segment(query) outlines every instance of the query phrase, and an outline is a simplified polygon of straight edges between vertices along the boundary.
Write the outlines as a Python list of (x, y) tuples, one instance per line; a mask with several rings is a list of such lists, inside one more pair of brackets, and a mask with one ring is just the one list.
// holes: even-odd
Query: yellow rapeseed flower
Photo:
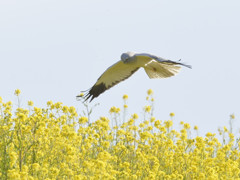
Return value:
[(234, 134), (233, 133), (229, 133), (229, 138), (232, 140), (234, 140)]
[(170, 117), (174, 117), (175, 115), (172, 111), (170, 114)]
[(143, 123), (146, 125), (150, 124), (149, 123), (148, 119), (147, 121), (146, 119)]
[(80, 117), (78, 121), (80, 124), (84, 124), (88, 122), (88, 118), (86, 117)]
[(169, 128), (173, 125), (173, 121), (171, 120), (167, 120), (169, 121), (164, 121), (164, 124), (166, 128)]
[(157, 119), (155, 117), (151, 117), (150, 122), (152, 123)]
[(109, 112), (111, 113), (115, 113), (116, 111), (116, 107), (114, 106), (110, 108)]
[(40, 166), (38, 163), (34, 163), (32, 166), (32, 167), (35, 172), (39, 170)]
[(62, 103), (60, 102), (58, 102), (54, 104), (54, 107), (57, 109), (61, 109), (62, 107)]
[(151, 106), (145, 106), (144, 109), (145, 112), (150, 112), (151, 110)]
[(224, 126), (224, 132), (228, 132), (228, 128), (227, 130), (226, 126)]
[(157, 129), (159, 126), (160, 124), (161, 126), (161, 122), (158, 120), (157, 119), (154, 123), (154, 125)]
[(124, 94), (123, 97), (124, 100), (127, 100), (128, 99), (128, 95)]
[(48, 105), (49, 107), (53, 105), (53, 102), (52, 101), (48, 101), (47, 103), (47, 107)]
[(116, 111), (116, 113), (119, 113), (121, 109), (119, 108), (117, 108)]
[(14, 93), (16, 96), (19, 96), (21, 92), (19, 89), (16, 89)]
[(63, 113), (68, 113), (69, 109), (68, 106), (63, 106), (62, 109)]
[(134, 121), (133, 117), (132, 119), (131, 117), (128, 122), (127, 121), (128, 125), (133, 125)]
[[(162, 179), (239, 179), (240, 170), (239, 163), (240, 152), (238, 138), (225, 127), (218, 130), (224, 140), (218, 140), (215, 133), (208, 132), (204, 137), (196, 136), (195, 138), (191, 138), (190, 124), (181, 122), (182, 126), (181, 130), (174, 129), (172, 120), (163, 121), (157, 120), (153, 117), (146, 116), (138, 121), (138, 114), (133, 114), (126, 123), (121, 121), (120, 108), (112, 107), (109, 112), (116, 113), (120, 113), (116, 116), (111, 116), (111, 121), (106, 117), (101, 117), (88, 123), (88, 118), (84, 116), (79, 116), (75, 107), (64, 106), (61, 102), (54, 103), (49, 100), (48, 107), (44, 109), (35, 106), (31, 112), (26, 109), (19, 107), (16, 109), (12, 109), (13, 102), (0, 103), (0, 166), (2, 167), (0, 171), (0, 179), (8, 179), (12, 180), (21, 179), (44, 179), (48, 180), (53, 179)], [(198, 126), (194, 126), (194, 130), (198, 130)], [(229, 117), (232, 119), (236, 117)]]
[(153, 94), (153, 90), (151, 89), (150, 88), (147, 92), (148, 95), (152, 95)]
[(198, 130), (198, 126), (194, 126), (194, 130)]
[(32, 101), (28, 101), (28, 104), (29, 106), (33, 106), (34, 103)]
[(190, 129), (192, 127), (187, 123), (185, 123), (184, 126), (185, 129)]
[(231, 114), (230, 117), (231, 119), (235, 119), (235, 115), (233, 114)]
[(133, 119), (138, 119), (139, 118), (137, 114), (135, 112), (132, 116)]
[(112, 107), (111, 107), (109, 112), (112, 113), (119, 113), (120, 112), (120, 108), (118, 108), (114, 106)]
[(207, 136), (208, 138), (213, 136), (213, 134), (209, 132), (206, 134), (206, 138)]
[(140, 123), (139, 127), (142, 128), (146, 125), (144, 123)]

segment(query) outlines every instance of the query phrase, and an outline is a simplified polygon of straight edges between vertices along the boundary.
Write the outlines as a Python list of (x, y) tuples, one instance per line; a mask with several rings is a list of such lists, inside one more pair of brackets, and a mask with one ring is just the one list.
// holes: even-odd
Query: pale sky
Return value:
[(172, 60), (182, 59), (182, 61), (192, 65), (193, 69), (183, 68), (177, 76), (171, 78), (150, 80), (143, 70), (137, 71), (132, 77), (107, 91), (90, 104), (101, 103), (95, 109), (92, 116), (95, 120), (100, 116), (109, 116), (108, 112), (111, 106), (123, 107), (122, 94), (129, 94), (128, 103), (129, 107), (128, 114), (138, 113), (142, 118), (142, 109), (145, 104), (146, 91), (150, 88), (154, 90), (155, 104), (155, 117), (161, 120), (168, 120), (170, 111), (175, 113), (174, 123), (182, 121), (199, 126), (200, 133), (204, 134), (209, 131), (216, 132), (218, 127), (228, 126), (229, 115), (234, 113), (236, 117), (234, 124), (234, 132), (240, 129), (240, 87), (239, 83), (240, 73), (239, 69), (240, 63), (240, 0), (203, 0), (199, 1), (187, 0), (130, 0), (113, 1), (109, 0), (73, 0), (69, 1), (55, 0), (43, 0), (39, 1), (27, 0), (0, 0), (0, 56), (1, 68), (0, 72), (1, 82), (0, 95), (4, 101), (13, 101), (16, 105), (15, 89), (21, 89), (21, 102), (25, 106), (28, 100), (33, 100), (36, 106), (45, 107), (48, 100), (59, 101), (66, 105), (74, 105), (80, 113), (82, 107), (75, 97), (80, 91), (90, 88), (101, 74), (110, 66), (120, 59), (122, 52), (131, 51), (149, 53)]

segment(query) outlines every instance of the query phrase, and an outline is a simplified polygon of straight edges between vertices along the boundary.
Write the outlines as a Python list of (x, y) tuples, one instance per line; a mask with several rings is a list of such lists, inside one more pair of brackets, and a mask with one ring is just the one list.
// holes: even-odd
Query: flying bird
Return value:
[[(186, 67), (191, 68), (191, 66), (180, 62), (180, 60), (176, 62), (171, 60), (165, 59), (151, 54), (145, 53), (126, 52), (121, 55), (121, 60), (120, 60), (111, 66), (100, 76), (95, 84), (89, 89), (87, 94), (85, 94), (83, 98), (84, 98), (86, 102), (90, 98), (90, 102), (104, 92), (124, 80), (128, 78), (133, 74), (140, 68), (144, 68), (145, 71), (150, 79), (157, 78), (167, 78), (173, 76), (178, 73), (182, 65)], [(81, 98), (81, 95), (76, 96)]]

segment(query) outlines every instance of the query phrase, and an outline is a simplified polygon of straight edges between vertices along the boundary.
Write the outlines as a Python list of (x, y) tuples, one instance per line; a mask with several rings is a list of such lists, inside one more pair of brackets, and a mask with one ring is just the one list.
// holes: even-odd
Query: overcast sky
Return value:
[(100, 116), (109, 116), (108, 112), (111, 106), (123, 107), (122, 94), (128, 94), (129, 115), (135, 112), (142, 116), (142, 109), (145, 104), (146, 91), (150, 88), (154, 90), (155, 104), (155, 115), (158, 119), (167, 120), (171, 111), (175, 113), (175, 122), (185, 121), (192, 125), (198, 125), (202, 134), (208, 131), (216, 132), (218, 127), (228, 126), (229, 115), (234, 113), (236, 117), (234, 124), (234, 131), (239, 130), (240, 110), (240, 73), (239, 69), (240, 63), (240, 0), (203, 0), (199, 1), (185, 0), (123, 0), (119, 1), (105, 0), (73, 0), (69, 1), (55, 0), (43, 0), (39, 1), (25, 0), (0, 0), (0, 75), (1, 79), (0, 86), (0, 96), (6, 101), (17, 102), (13, 91), (18, 88), (22, 91), (21, 98), (23, 106), (29, 100), (33, 100), (36, 106), (45, 107), (47, 100), (60, 101), (67, 105), (75, 105), (80, 112), (82, 107), (75, 97), (80, 91), (90, 88), (105, 69), (120, 59), (121, 52), (131, 51), (151, 53), (164, 58), (175, 60), (182, 59), (182, 61), (192, 65), (193, 69), (183, 68), (177, 76), (171, 78), (150, 80), (143, 70), (137, 71), (132, 77), (109, 90), (94, 100), (91, 104), (101, 103), (95, 110), (92, 118), (96, 119)]

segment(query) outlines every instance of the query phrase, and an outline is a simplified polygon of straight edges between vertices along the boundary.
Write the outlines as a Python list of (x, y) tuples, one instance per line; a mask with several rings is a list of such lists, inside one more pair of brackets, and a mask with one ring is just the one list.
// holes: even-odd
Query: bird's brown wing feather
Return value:
[(133, 64), (124, 64), (121, 60), (111, 66), (99, 77), (97, 81), (94, 85), (88, 92), (84, 97), (86, 102), (90, 97), (90, 102), (95, 98), (99, 96), (100, 94), (109, 89), (115, 85), (128, 78), (140, 68)]

